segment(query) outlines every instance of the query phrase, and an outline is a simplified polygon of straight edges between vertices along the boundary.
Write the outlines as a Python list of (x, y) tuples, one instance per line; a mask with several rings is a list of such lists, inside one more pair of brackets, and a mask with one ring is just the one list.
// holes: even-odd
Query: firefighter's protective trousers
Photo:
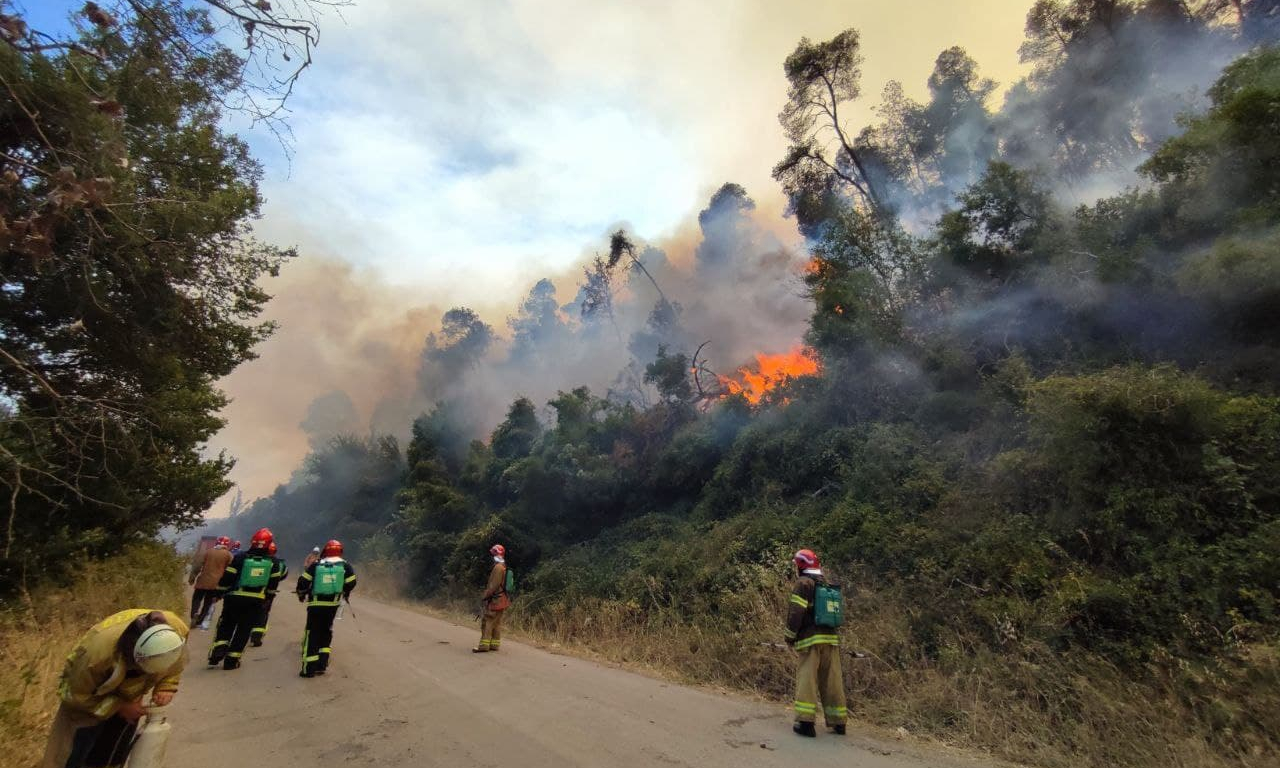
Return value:
[(797, 671), (795, 700), (794, 704), (797, 722), (815, 722), (818, 705), (821, 703), (826, 725), (844, 724), (847, 720), (847, 713), (839, 646), (835, 644), (814, 644), (800, 651)]
[(486, 610), (482, 616), (481, 625), (482, 636), (479, 645), (479, 650), (499, 651), (501, 643), (501, 628), (505, 611)]
[(210, 650), (208, 662), (211, 666), (222, 662), (227, 669), (237, 666), (249, 641), (251, 632), (261, 615), (264, 598), (241, 595), (232, 593), (223, 598), (223, 606), (216, 628), (215, 640)]
[(329, 663), (333, 633), (333, 624), (339, 605), (311, 604), (307, 605), (307, 616), (302, 645), (302, 673), (311, 674), (325, 671)]
[(257, 619), (250, 633), (252, 642), (260, 645), (268, 630), (269, 617), (276, 595), (270, 593), (262, 602)]
[[(134, 741), (137, 725), (115, 715), (104, 720), (90, 720), (63, 704), (55, 717), (53, 732), (59, 739), (70, 742), (69, 755), (55, 768), (121, 768), (125, 764)], [(40, 768), (48, 768), (51, 762), (58, 759), (47, 752)]]

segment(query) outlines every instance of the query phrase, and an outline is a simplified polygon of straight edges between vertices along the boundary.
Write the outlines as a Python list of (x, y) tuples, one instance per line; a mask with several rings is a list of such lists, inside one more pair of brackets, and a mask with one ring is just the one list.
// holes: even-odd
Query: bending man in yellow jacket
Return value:
[(186, 641), (189, 633), (187, 625), (173, 612), (134, 608), (110, 616), (89, 630), (68, 656), (59, 687), (60, 701), (40, 768), (112, 768), (125, 765), (139, 718), (144, 714), (143, 699), (150, 692), (154, 706), (166, 706), (172, 699), (187, 659)]
[(510, 605), (510, 599), (506, 591), (506, 582), (505, 547), (499, 543), (491, 546), (490, 553), (494, 562), (482, 597), (483, 609), (481, 628), (482, 634), (479, 645), (472, 651), (477, 653), (500, 650), (502, 620), (504, 612)]

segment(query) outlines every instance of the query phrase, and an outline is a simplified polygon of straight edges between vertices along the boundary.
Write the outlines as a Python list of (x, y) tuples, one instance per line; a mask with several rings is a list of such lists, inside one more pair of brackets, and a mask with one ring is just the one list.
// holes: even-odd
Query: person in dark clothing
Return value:
[[(258, 619), (251, 631), (250, 638), (250, 644), (254, 647), (261, 647), (268, 629), (269, 616), (277, 594), (276, 590), (270, 590), (263, 601)], [(280, 569), (280, 575), (278, 581), (283, 581), (288, 575), (288, 565), (283, 559), (277, 557), (277, 546), (273, 540), (268, 548), (268, 554), (277, 559)]]
[(296, 591), (300, 602), (307, 601), (307, 618), (302, 643), (302, 662), (301, 677), (309, 678), (326, 673), (330, 658), (333, 632), (332, 625), (342, 600), (347, 598), (356, 585), (357, 578), (351, 565), (342, 558), (343, 547), (340, 541), (330, 540), (324, 547), (321, 559), (310, 565), (298, 579)]
[(223, 595), (223, 608), (218, 621), (215, 639), (208, 656), (208, 665), (213, 667), (221, 662), (225, 670), (237, 669), (253, 628), (258, 624), (267, 594), (275, 592), (283, 575), (283, 564), (268, 553), (274, 539), (270, 529), (262, 528), (253, 536), (248, 551), (236, 556), (226, 570), (218, 586)]

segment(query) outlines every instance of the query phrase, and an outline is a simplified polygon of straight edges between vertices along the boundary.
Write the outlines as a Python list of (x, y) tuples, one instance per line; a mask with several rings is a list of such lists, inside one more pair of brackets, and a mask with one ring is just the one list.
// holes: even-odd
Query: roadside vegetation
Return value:
[(104, 618), (123, 609), (141, 607), (175, 611), (179, 616), (186, 616), (183, 570), (186, 563), (171, 547), (157, 543), (138, 543), (111, 557), (100, 560), (84, 558), (70, 568), (65, 583), (45, 583), (29, 591), (22, 590), (0, 602), (0, 741), (5, 747), (0, 753), (0, 768), (26, 768), (38, 762), (48, 736), (48, 727), (58, 707), (58, 681), (68, 654), (84, 633)]

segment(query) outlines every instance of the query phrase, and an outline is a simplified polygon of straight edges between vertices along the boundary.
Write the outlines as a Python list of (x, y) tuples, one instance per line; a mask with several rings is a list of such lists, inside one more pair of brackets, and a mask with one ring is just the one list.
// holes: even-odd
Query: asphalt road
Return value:
[(879, 740), (852, 724), (846, 738), (820, 732), (817, 740), (793, 736), (787, 707), (740, 696), (684, 687), (582, 659), (554, 654), (505, 639), (500, 653), (471, 654), (479, 631), (357, 596), (354, 612), (337, 622), (329, 674), (312, 680), (298, 677), (304, 608), (286, 593), (277, 602), (264, 647), (248, 649), (241, 669), (229, 672), (203, 665), (214, 632), (192, 631), (192, 661), (170, 713), (173, 730), (166, 763), (169, 767), (251, 763), (266, 768), (311, 768), (316, 765), (559, 768), (567, 766), (748, 766), (872, 768), (976, 767), (990, 764), (916, 748), (903, 741)]

